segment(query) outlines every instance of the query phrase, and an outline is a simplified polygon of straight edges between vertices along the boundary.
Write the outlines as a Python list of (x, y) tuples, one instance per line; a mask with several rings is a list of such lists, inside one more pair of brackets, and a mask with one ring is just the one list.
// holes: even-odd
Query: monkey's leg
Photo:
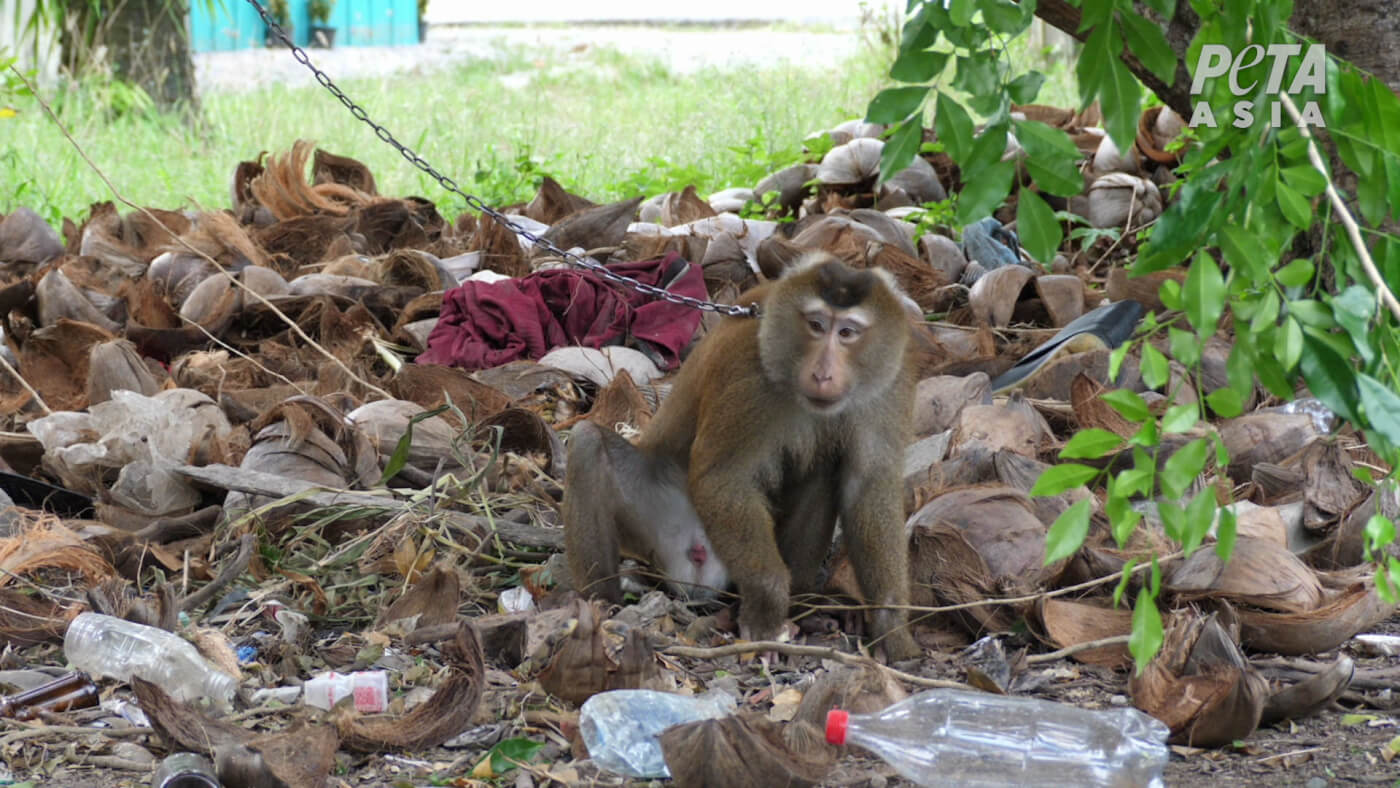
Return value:
[(827, 468), (812, 472), (804, 481), (789, 485), (777, 507), (777, 537), (780, 551), (791, 574), (792, 593), (819, 592), (823, 577), (822, 568), (829, 553), (837, 517), (836, 480)]
[[(569, 444), (569, 459), (560, 516), (565, 525), (566, 556), (575, 588), (581, 593), (600, 597), (614, 603), (621, 602), (621, 589), (618, 573), (620, 562), (619, 505), (624, 501), (616, 467), (609, 457), (617, 448), (607, 443), (603, 430), (585, 420), (573, 427)], [(629, 444), (627, 450), (636, 451)]]
[[(908, 541), (905, 536), (899, 473), (896, 468), (874, 467), (862, 471), (859, 477), (845, 480), (841, 489), (850, 497), (842, 511), (843, 530), (849, 557), (866, 602), (873, 605), (907, 605), (909, 586), (908, 563)], [(884, 647), (887, 657), (893, 661), (919, 656), (922, 652), (907, 627), (905, 610), (878, 609), (869, 611), (867, 618), (873, 635)]]
[(777, 546), (773, 520), (764, 495), (752, 482), (757, 476), (742, 468), (732, 467), (720, 472), (699, 475), (692, 466), (690, 487), (694, 506), (706, 528), (715, 549), (741, 595), (740, 632), (743, 638), (755, 640), (770, 639), (778, 634), (787, 616), (789, 601), (790, 573)]

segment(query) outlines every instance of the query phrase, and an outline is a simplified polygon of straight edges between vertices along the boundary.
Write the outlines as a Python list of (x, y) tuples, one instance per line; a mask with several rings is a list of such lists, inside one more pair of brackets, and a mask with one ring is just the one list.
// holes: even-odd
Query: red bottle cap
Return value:
[(849, 714), (846, 710), (833, 709), (828, 712), (826, 726), (826, 740), (832, 745), (844, 745), (846, 738)]

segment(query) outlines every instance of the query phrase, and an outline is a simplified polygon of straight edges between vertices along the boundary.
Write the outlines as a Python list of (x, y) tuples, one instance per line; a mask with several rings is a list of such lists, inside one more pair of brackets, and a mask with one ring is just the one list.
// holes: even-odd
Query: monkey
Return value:
[[(899, 287), (883, 269), (853, 269), (824, 251), (807, 254), (780, 277), (742, 294), (738, 303), (758, 303), (760, 318), (727, 317), (697, 344), (635, 447), (620, 438), (600, 444), (591, 426), (572, 439), (563, 503), (567, 558), (573, 575), (594, 584), (588, 591), (616, 601), (616, 587), (603, 579), (616, 574), (617, 545), (646, 548), (700, 525), (706, 562), (716, 561), (740, 593), (740, 636), (753, 640), (774, 638), (786, 621), (791, 593), (816, 591), (838, 518), (858, 584), (868, 604), (889, 606), (868, 612), (869, 629), (892, 661), (922, 653), (904, 623), (909, 581), (900, 466), (910, 433), (915, 379), (907, 358), (911, 331)], [(673, 546), (659, 567), (685, 581), (696, 575)], [(623, 518), (617, 516), (618, 498), (629, 499)]]
[(561, 505), (561, 518), (565, 523), (565, 551), (575, 588), (617, 603), (622, 599), (617, 568), (623, 554), (646, 561), (663, 575), (674, 594), (700, 602), (712, 600), (729, 582), (728, 573), (716, 554), (705, 530), (686, 493), (684, 469), (664, 457), (648, 458), (620, 435), (586, 420), (571, 428), (564, 498)]

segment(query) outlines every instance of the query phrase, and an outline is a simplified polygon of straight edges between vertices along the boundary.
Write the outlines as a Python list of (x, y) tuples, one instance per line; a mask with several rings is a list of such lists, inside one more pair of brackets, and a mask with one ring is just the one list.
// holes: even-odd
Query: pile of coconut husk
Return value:
[[(11, 648), (45, 649), (84, 608), (171, 628), (186, 614), (209, 655), (252, 690), (300, 685), (316, 669), (390, 668), (398, 695), (387, 719), (283, 710), (288, 739), (206, 719), (148, 684), (136, 691), (164, 746), (221, 754), (226, 784), (322, 784), (337, 757), (366, 767), (365, 753), (431, 751), (491, 778), (504, 765), (489, 754), (507, 732), (544, 741), (548, 776), (567, 783), (587, 778), (573, 710), (592, 694), (614, 688), (727, 689), (764, 713), (705, 726), (669, 740), (678, 780), (739, 785), (721, 754), (741, 752), (752, 774), (808, 785), (837, 766), (803, 742), (831, 705), (878, 709), (904, 692), (881, 670), (853, 676), (804, 656), (809, 678), (776, 687), (733, 654), (657, 657), (663, 643), (721, 647), (737, 637), (730, 610), (695, 610), (656, 591), (617, 611), (577, 599), (559, 557), (558, 502), (569, 452), (560, 434), (582, 418), (629, 433), (644, 428), (666, 394), (669, 371), (633, 347), (558, 347), (539, 357), (474, 371), (419, 363), (448, 291), (464, 282), (523, 277), (568, 264), (491, 220), (411, 197), (383, 197), (365, 165), (298, 141), (289, 151), (236, 164), (229, 210), (176, 211), (97, 204), (58, 233), (24, 207), (0, 217), (0, 510), (0, 579), (0, 636)], [(929, 657), (900, 667), (911, 675), (1005, 692), (1049, 691), (1031, 656), (1055, 649), (1109, 678), (1189, 745), (1210, 746), (1245, 738), (1262, 723), (1305, 714), (1337, 699), (1386, 708), (1386, 697), (1351, 689), (1353, 662), (1343, 654), (1311, 671), (1274, 672), (1256, 656), (1330, 653), (1393, 613), (1374, 588), (1364, 535), (1368, 516), (1400, 505), (1357, 479), (1356, 468), (1386, 469), (1360, 436), (1307, 397), (1288, 405), (1255, 388), (1238, 418), (1211, 420), (1163, 444), (1161, 463), (1195, 437), (1219, 437), (1231, 458), (1193, 483), (1231, 506), (1239, 533), (1229, 563), (1216, 556), (1214, 536), (1183, 556), (1146, 497), (1143, 524), (1122, 544), (1111, 533), (1098, 488), (1032, 498), (1027, 493), (1075, 431), (1095, 426), (1126, 438), (1134, 431), (1099, 395), (1129, 389), (1155, 407), (1226, 386), (1229, 331), (1206, 343), (1198, 376), (1175, 364), (1162, 392), (1146, 389), (1135, 352), (1111, 378), (1109, 349), (1131, 335), (1144, 308), (1162, 310), (1156, 287), (1182, 270), (1128, 279), (1137, 230), (1164, 210), (1182, 121), (1163, 108), (1145, 112), (1134, 148), (1119, 152), (1097, 127), (1097, 114), (1021, 106), (1015, 111), (1069, 131), (1084, 155), (1085, 192), (1050, 204), (1115, 232), (1068, 240), (1048, 267), (1031, 261), (1016, 241), (1014, 203), (1030, 176), (992, 217), (962, 229), (921, 222), (931, 205), (962, 188), (957, 167), (944, 153), (924, 154), (891, 180), (878, 178), (883, 127), (852, 121), (812, 138), (808, 157), (755, 183), (701, 196), (695, 188), (598, 204), (545, 177), (530, 202), (499, 208), (521, 226), (598, 263), (651, 260), (673, 251), (702, 268), (709, 297), (726, 304), (814, 248), (894, 273), (918, 313), (916, 435), (905, 460), (905, 502), (911, 554), (912, 626)], [(1119, 576), (1159, 555), (1166, 645), (1147, 671), (1128, 680), (1131, 609), (1113, 602)], [(1046, 531), (1063, 511), (1083, 500), (1094, 512), (1082, 550), (1046, 565)], [(811, 598), (798, 621), (806, 643), (850, 652), (855, 640)], [(845, 556), (833, 556), (827, 598), (858, 597)], [(1132, 570), (1121, 588), (1130, 601), (1150, 573)], [(70, 718), (78, 724), (113, 716), (101, 710)], [(62, 663), (51, 648), (30, 665)], [(1125, 468), (1130, 450), (1101, 462)], [(1025, 158), (1012, 139), (1005, 157)]]

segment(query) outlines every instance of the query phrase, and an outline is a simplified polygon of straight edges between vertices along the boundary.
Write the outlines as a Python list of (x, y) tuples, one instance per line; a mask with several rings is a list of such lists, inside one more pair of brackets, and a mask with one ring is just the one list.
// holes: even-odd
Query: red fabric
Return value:
[[(679, 352), (689, 343), (701, 320), (699, 310), (662, 301), (602, 280), (584, 269), (572, 268), (540, 271), (522, 278), (489, 283), (469, 281), (445, 293), (440, 318), (428, 337), (427, 350), (418, 356), (417, 362), (455, 366), (472, 370), (489, 368), (520, 359), (538, 359), (556, 347), (575, 345), (596, 348), (621, 343), (644, 351), (667, 370), (679, 364)], [(607, 269), (649, 285), (662, 286), (671, 279), (670, 292), (702, 299), (707, 297), (701, 267), (688, 264), (672, 251), (660, 260), (610, 264)]]

